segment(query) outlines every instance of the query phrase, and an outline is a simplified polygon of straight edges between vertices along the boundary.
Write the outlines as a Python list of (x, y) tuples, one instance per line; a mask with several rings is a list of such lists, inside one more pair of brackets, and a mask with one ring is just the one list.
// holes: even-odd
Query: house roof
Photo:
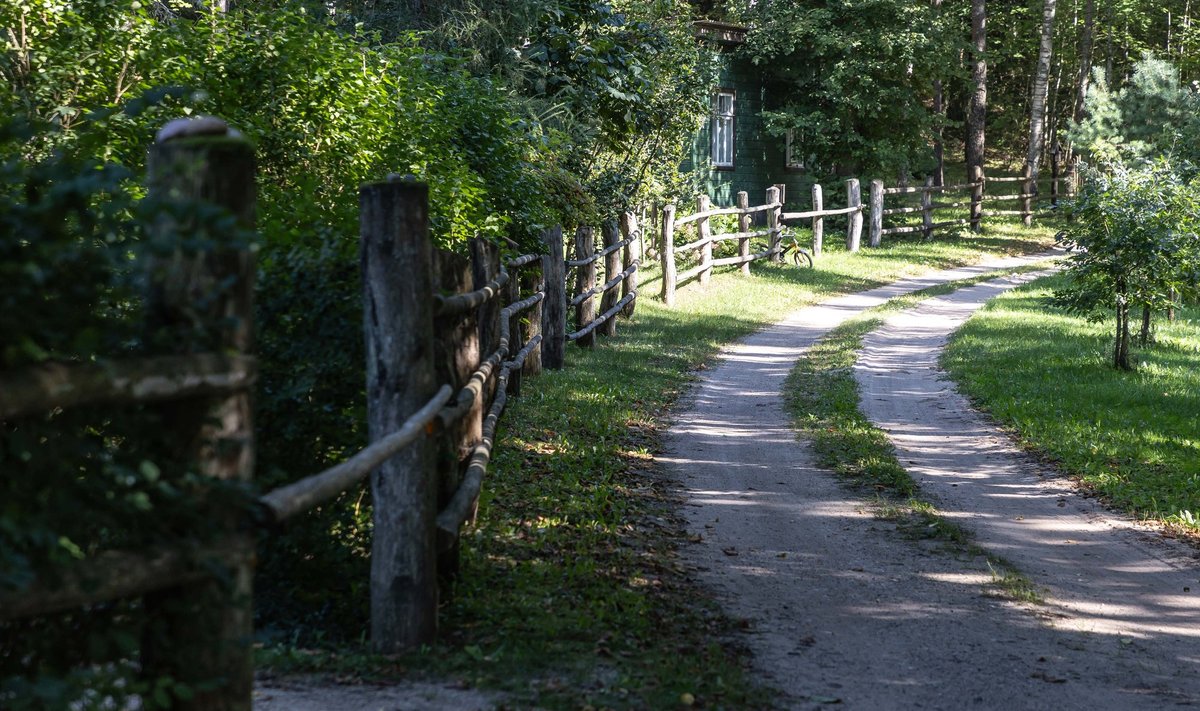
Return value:
[(749, 28), (745, 26), (736, 24), (711, 20), (698, 20), (693, 23), (694, 33), (697, 38), (709, 40), (725, 45), (738, 45), (744, 43)]

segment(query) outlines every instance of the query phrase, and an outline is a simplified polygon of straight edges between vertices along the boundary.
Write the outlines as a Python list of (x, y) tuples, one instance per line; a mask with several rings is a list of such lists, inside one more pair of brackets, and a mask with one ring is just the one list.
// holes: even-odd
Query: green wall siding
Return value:
[[(711, 169), (711, 121), (706, 121), (693, 140), (690, 157), (680, 168), (686, 172), (695, 172), (699, 189), (709, 195), (715, 205), (730, 206), (736, 204), (736, 192), (747, 191), (751, 205), (760, 204), (765, 200), (766, 189), (775, 184), (784, 184), (786, 188), (785, 203), (788, 210), (809, 209), (812, 179), (806, 172), (785, 169), (784, 139), (766, 134), (759, 116), (768, 97), (761, 75), (751, 63), (725, 55), (719, 81), (720, 88), (735, 90), (734, 169)], [(690, 206), (680, 210), (684, 215), (691, 211)], [(708, 169), (695, 170), (697, 165)]]

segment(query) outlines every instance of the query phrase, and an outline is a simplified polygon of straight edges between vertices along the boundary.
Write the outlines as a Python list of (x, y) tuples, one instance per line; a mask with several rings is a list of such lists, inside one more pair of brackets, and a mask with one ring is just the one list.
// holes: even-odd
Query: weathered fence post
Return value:
[[(623, 250), (622, 271), (634, 267), (630, 274), (623, 281), (621, 292), (622, 299), (638, 289), (638, 269), (643, 255), (642, 236), (635, 214), (631, 211), (623, 212), (621, 223), (621, 229), (624, 239), (629, 241)], [(636, 298), (634, 298), (622, 309), (621, 314), (628, 319), (633, 316), (635, 310)]]
[[(618, 224), (616, 220), (610, 219), (604, 221), (601, 226), (602, 237), (605, 251), (605, 284), (621, 273), (621, 255), (617, 246), (620, 241)], [(601, 315), (608, 313), (619, 300), (619, 289), (614, 287), (605, 291), (601, 297), (600, 306)], [(598, 327), (601, 335), (609, 337), (616, 335), (617, 327), (617, 319), (615, 314)]]
[(923, 238), (927, 240), (932, 238), (933, 234), (933, 211), (932, 213), (933, 176), (925, 178), (924, 187), (921, 193), (922, 227)]
[(982, 210), (985, 181), (982, 166), (972, 165), (969, 171), (969, 182), (971, 186), (970, 223), (971, 230), (977, 232), (981, 231)]
[[(473, 373), (490, 353), (482, 353), (477, 309), (463, 313), (435, 314), (433, 349), (435, 374), (438, 382), (448, 383), (457, 391), (467, 385)], [(445, 508), (459, 488), (473, 447), (482, 438), (482, 416), (487, 389), (482, 389), (480, 396), (475, 398), (466, 415), (456, 421), (447, 423), (439, 438), (437, 457), (438, 511)], [(474, 289), (472, 260), (450, 251), (436, 250), (432, 256), (435, 293), (450, 295), (468, 293)], [(437, 571), (440, 580), (444, 585), (457, 576), (459, 559), (459, 539), (442, 533), (438, 543)]]
[[(195, 689), (194, 697), (173, 706), (183, 710), (250, 711), (253, 679), (252, 626), (253, 537), (240, 529), (238, 512), (215, 512), (210, 521), (231, 549), (247, 554), (239, 561), (218, 561), (226, 572), (222, 579), (162, 590), (143, 598), (152, 623), (142, 646), (142, 670), (147, 678), (168, 676)], [(153, 327), (191, 327), (197, 317), (216, 330), (219, 350), (250, 354), (253, 343), (254, 262), (249, 246), (234, 242), (203, 253), (186, 253), (178, 247), (172, 256), (149, 260), (148, 326)], [(163, 127), (149, 153), (148, 190), (159, 198), (184, 204), (200, 200), (229, 210), (241, 229), (252, 230), (255, 222), (255, 157), (251, 144), (217, 118), (175, 120)], [(163, 407), (164, 423), (177, 439), (179, 450), (193, 453), (199, 473), (214, 479), (244, 481), (251, 479), (254, 466), (254, 434), (249, 393), (177, 400)], [(186, 217), (157, 223), (162, 239), (174, 242), (192, 228)]]
[(662, 298), (665, 305), (669, 307), (674, 306), (676, 283), (676, 268), (674, 252), (674, 227), (675, 205), (669, 204), (662, 207), (662, 248), (661, 252), (662, 270)]
[[(823, 230), (824, 218), (819, 213), (813, 217), (812, 224), (813, 241), (812, 246), (813, 252), (813, 256), (817, 256), (821, 255), (823, 248)], [(812, 187), (812, 210), (817, 213), (823, 212), (823, 192), (820, 184), (814, 183)]]
[(779, 199), (780, 195), (778, 186), (767, 187), (765, 199), (768, 205), (775, 204), (777, 207), (769, 208), (766, 213), (767, 225), (769, 232), (768, 240), (771, 262), (783, 262), (783, 256), (780, 249), (781, 235), (780, 217), (782, 213), (782, 207)]
[[(524, 314), (513, 314), (509, 319), (508, 328), (509, 334), (508, 353), (505, 359), (510, 359), (519, 351), (525, 342), (522, 322), (524, 318)], [(515, 303), (521, 300), (521, 282), (520, 278), (522, 270), (521, 266), (512, 266), (508, 268), (509, 279), (504, 288), (504, 306)], [(508, 380), (507, 393), (515, 397), (520, 395), (522, 383), (522, 368), (515, 368), (510, 371)]]
[(542, 271), (545, 294), (542, 310), (542, 327), (543, 339), (541, 347), (542, 366), (555, 370), (563, 368), (565, 359), (566, 309), (566, 271), (564, 255), (562, 229), (560, 225), (543, 232), (543, 240), (548, 250), (542, 260)]
[[(750, 231), (751, 221), (751, 215), (747, 212), (743, 212), (738, 215), (738, 231), (742, 233), (746, 233)], [(743, 237), (738, 239), (738, 256), (745, 258), (750, 255), (750, 237)], [(747, 191), (741, 191), (737, 193), (736, 200), (737, 207), (743, 210), (747, 210), (749, 206), (749, 200)], [(740, 265), (740, 270), (743, 275), (750, 275), (750, 264), (748, 260)]]
[[(576, 229), (575, 240), (575, 261), (589, 260), (586, 264), (576, 265), (576, 278), (573, 300), (596, 286), (596, 261), (591, 259), (595, 254), (594, 228), (587, 226), (581, 226)], [(576, 305), (576, 330), (582, 330), (594, 320), (595, 308), (593, 297), (589, 295)], [(579, 347), (592, 347), (594, 343), (594, 332), (590, 332), (574, 341)]]
[(1032, 178), (1032, 171), (1030, 166), (1026, 165), (1023, 171), (1023, 176), (1024, 180), (1021, 183), (1023, 189), (1021, 202), (1022, 222), (1024, 226), (1029, 227), (1032, 223), (1032, 210), (1033, 198), (1037, 192), (1037, 187)]
[[(701, 269), (698, 280), (701, 285), (707, 284), (711, 278), (712, 269), (711, 265), (713, 252), (711, 239), (711, 230), (708, 216), (699, 218), (696, 223), (697, 229), (697, 240), (701, 242), (700, 249), (700, 263)], [(697, 213), (704, 213), (711, 209), (711, 202), (708, 195), (700, 195), (697, 199)]]
[[(543, 263), (540, 259), (523, 268), (520, 273), (520, 289), (522, 293), (532, 294), (546, 289), (543, 272)], [(526, 315), (523, 320), (523, 332), (522, 343), (529, 343), (542, 332), (543, 314), (543, 301), (539, 301)], [(534, 348), (528, 354), (521, 369), (524, 376), (535, 376), (541, 373), (542, 367), (542, 348)]]
[(846, 179), (847, 208), (852, 210), (847, 216), (847, 249), (852, 252), (859, 251), (862, 231), (861, 190), (859, 180), (855, 178)]
[(882, 180), (875, 179), (870, 183), (870, 212), (869, 247), (877, 247), (881, 246), (884, 197), (883, 193), (884, 185)]
[[(431, 352), (433, 329), (431, 244), (428, 228), (428, 186), (407, 180), (365, 184), (360, 190), (360, 252), (363, 287), (369, 441), (374, 442), (399, 429), (408, 417), (426, 403), (438, 389)], [(388, 655), (411, 650), (433, 641), (436, 635), (438, 595), (435, 527), (438, 488), (433, 442), (423, 437), (396, 454), (372, 474), (373, 526), (371, 561), (371, 636), (373, 648)]]
[[(471, 262), (473, 289), (481, 289), (499, 276), (501, 267), (499, 246), (495, 243), (479, 237), (474, 237), (468, 243)], [(493, 298), (487, 300), (478, 307), (479, 349), (485, 359), (499, 348), (500, 329), (499, 323), (502, 306), (500, 298)], [(489, 379), (484, 388), (484, 410), (488, 408), (495, 397), (496, 379)]]

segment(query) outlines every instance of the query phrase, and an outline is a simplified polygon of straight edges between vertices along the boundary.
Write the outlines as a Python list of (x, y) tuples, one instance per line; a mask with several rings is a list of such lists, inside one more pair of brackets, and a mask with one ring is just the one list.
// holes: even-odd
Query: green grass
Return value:
[(601, 339), (594, 351), (568, 346), (566, 369), (525, 380), (523, 395), (512, 401), (502, 421), (492, 466), (486, 478), (476, 526), (464, 533), (460, 580), (444, 610), (442, 639), (434, 649), (399, 660), (379, 659), (348, 649), (315, 657), (278, 647), (261, 657), (270, 670), (318, 670), (336, 674), (347, 668), (388, 677), (404, 672), (460, 679), (468, 685), (501, 690), (509, 707), (558, 709), (595, 708), (678, 708), (686, 700), (701, 708), (762, 708), (770, 705), (770, 693), (755, 686), (745, 673), (746, 653), (731, 640), (739, 622), (723, 617), (678, 560), (675, 547), (687, 540), (682, 521), (673, 513), (679, 502), (654, 459), (670, 408), (704, 363), (722, 346), (774, 322), (792, 310), (836, 295), (875, 287), (927, 269), (974, 262), (988, 255), (1036, 251), (1052, 242), (1053, 229), (990, 228), (983, 236), (889, 242), (886, 247), (853, 255), (833, 249), (811, 270), (757, 263), (749, 279), (732, 270), (717, 273), (709, 286), (689, 285), (678, 291), (676, 308), (668, 310), (656, 299), (657, 273), (644, 274), (635, 318), (620, 321), (617, 338)]
[(1067, 277), (1058, 276), (1038, 281), (993, 300), (956, 334), (943, 358), (943, 364), (964, 391), (1028, 446), (1082, 481), (1113, 504), (1137, 516), (1183, 526), (1194, 534), (1200, 530), (1200, 377), (1200, 308), (1184, 308), (1176, 322), (1157, 321), (1157, 344), (1133, 352), (1139, 364), (1135, 373), (1120, 372), (1110, 367), (1111, 342), (1110, 323), (1092, 324), (1049, 306), (1046, 299)]

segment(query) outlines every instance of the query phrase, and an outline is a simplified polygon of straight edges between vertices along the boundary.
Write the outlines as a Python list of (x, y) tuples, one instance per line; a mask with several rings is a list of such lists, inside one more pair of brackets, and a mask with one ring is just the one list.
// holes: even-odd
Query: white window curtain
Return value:
[(734, 93), (722, 91), (714, 95), (712, 125), (712, 160), (714, 165), (718, 167), (734, 167)]

